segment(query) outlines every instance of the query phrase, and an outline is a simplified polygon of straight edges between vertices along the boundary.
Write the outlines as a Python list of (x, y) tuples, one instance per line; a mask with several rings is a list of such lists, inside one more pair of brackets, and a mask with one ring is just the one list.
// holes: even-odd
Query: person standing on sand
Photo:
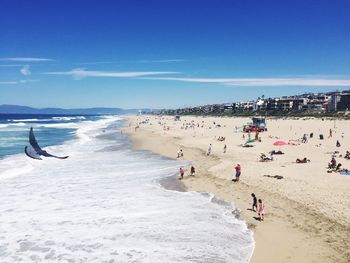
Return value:
[(191, 176), (195, 176), (195, 167), (193, 166), (192, 165), (190, 170)]
[(233, 179), (232, 180), (232, 181), (239, 182), (239, 178), (241, 174), (241, 168), (240, 164), (237, 164), (235, 168), (236, 173), (235, 176), (237, 178)]
[(265, 208), (265, 204), (263, 203), (261, 199), (259, 199), (258, 202), (259, 203), (258, 212), (260, 220), (260, 221), (264, 221)]
[(227, 145), (225, 144), (223, 149), (223, 153), (226, 153), (227, 147)]
[(252, 209), (255, 213), (258, 209), (257, 202), (257, 198), (253, 192), (251, 195), (253, 199)]
[(332, 129), (330, 129), (329, 132), (329, 138), (332, 138)]
[(177, 154), (177, 158), (183, 157), (183, 150), (180, 148)]
[(182, 180), (184, 175), (184, 170), (181, 166), (179, 170), (180, 176), (179, 180)]
[(207, 152), (207, 156), (209, 156), (211, 153), (212, 148), (212, 144), (210, 144)]

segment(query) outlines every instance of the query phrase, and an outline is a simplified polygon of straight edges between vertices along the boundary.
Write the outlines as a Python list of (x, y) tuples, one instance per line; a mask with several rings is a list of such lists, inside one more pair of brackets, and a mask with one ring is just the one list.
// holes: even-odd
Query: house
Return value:
[(345, 111), (349, 109), (350, 109), (350, 93), (337, 93), (339, 94), (334, 94), (330, 96), (330, 99), (328, 105), (328, 110), (333, 112), (336, 111)]

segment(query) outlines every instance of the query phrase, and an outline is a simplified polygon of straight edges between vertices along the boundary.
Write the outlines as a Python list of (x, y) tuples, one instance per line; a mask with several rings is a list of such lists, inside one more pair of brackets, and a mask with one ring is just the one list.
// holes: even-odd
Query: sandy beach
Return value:
[[(350, 160), (346, 160), (343, 156), (350, 147), (349, 121), (307, 118), (299, 119), (267, 119), (267, 131), (259, 134), (260, 140), (250, 144), (254, 147), (242, 147), (248, 138), (248, 134), (241, 132), (241, 126), (249, 122), (251, 118), (205, 117), (182, 116), (180, 121), (175, 121), (173, 116), (136, 116), (127, 118), (123, 132), (128, 134), (132, 141), (135, 149), (149, 150), (168, 157), (177, 158), (177, 152), (181, 148), (185, 155), (179, 159), (190, 160), (196, 169), (196, 177), (189, 176), (189, 166), (185, 168), (185, 176), (182, 181), (188, 191), (196, 191), (211, 192), (234, 203), (237, 208), (236, 214), (245, 221), (254, 234), (254, 238), (256, 242), (255, 249), (251, 262), (350, 262), (350, 176), (334, 172), (329, 173), (327, 167), (335, 151), (335, 159), (345, 168), (350, 168)], [(251, 210), (251, 196), (253, 192), (264, 201), (266, 207), (265, 222), (257, 221), (257, 214)], [(274, 155), (274, 161), (259, 162), (260, 153), (267, 153), (273, 150), (281, 150), (284, 155)], [(238, 162), (242, 167), (241, 181), (237, 183), (231, 181), (234, 174), (234, 167)], [(303, 135), (313, 133), (306, 144), (301, 142)], [(284, 141), (290, 144), (280, 147), (272, 145), (277, 141)], [(305, 157), (311, 161), (306, 163), (295, 163), (296, 159)], [(208, 157), (206, 153), (210, 143), (213, 149)], [(225, 141), (218, 141), (219, 136), (225, 137)], [(341, 146), (335, 147), (338, 139)], [(276, 174), (283, 179), (275, 179)], [(223, 150), (226, 143), (228, 151)], [(332, 128), (332, 137), (328, 136)], [(325, 139), (320, 139), (320, 133)], [(253, 140), (255, 134), (251, 133)]]

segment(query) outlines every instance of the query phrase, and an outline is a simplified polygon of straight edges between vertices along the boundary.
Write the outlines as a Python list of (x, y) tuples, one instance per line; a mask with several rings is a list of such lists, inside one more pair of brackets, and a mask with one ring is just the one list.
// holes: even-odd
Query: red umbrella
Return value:
[(272, 144), (275, 146), (279, 146), (279, 150), (280, 150), (280, 146), (288, 145), (289, 144), (283, 141), (277, 141)]
[(272, 144), (275, 146), (282, 146), (287, 145), (289, 144), (283, 141), (277, 141)]

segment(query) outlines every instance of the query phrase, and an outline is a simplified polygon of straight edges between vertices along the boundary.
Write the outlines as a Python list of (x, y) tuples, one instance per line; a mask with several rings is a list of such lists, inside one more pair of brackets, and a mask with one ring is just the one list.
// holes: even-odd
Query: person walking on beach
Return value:
[(260, 221), (264, 221), (265, 208), (265, 204), (263, 203), (261, 199), (259, 199), (258, 202), (259, 204), (258, 209), (258, 213)]
[(258, 209), (257, 202), (257, 198), (253, 192), (251, 195), (253, 199), (252, 209), (255, 213)]
[(240, 164), (237, 164), (235, 168), (236, 173), (235, 176), (237, 178), (233, 179), (232, 180), (232, 181), (239, 182), (239, 178), (241, 174), (241, 168)]
[(212, 148), (212, 144), (210, 144), (207, 152), (207, 156), (209, 156), (211, 153)]
[(183, 150), (180, 148), (177, 154), (177, 158), (183, 157)]
[(336, 147), (340, 147), (341, 145), (339, 141), (340, 140), (337, 140), (336, 145)]
[(223, 153), (226, 153), (227, 147), (227, 145), (225, 144), (223, 149)]
[(332, 138), (332, 129), (330, 129), (329, 132), (329, 138)]
[(195, 167), (193, 166), (191, 166), (190, 172), (191, 176), (195, 176)]
[(307, 134), (304, 134), (302, 139), (302, 143), (307, 143)]
[(184, 175), (184, 170), (181, 166), (179, 170), (180, 176), (179, 180), (182, 180)]

